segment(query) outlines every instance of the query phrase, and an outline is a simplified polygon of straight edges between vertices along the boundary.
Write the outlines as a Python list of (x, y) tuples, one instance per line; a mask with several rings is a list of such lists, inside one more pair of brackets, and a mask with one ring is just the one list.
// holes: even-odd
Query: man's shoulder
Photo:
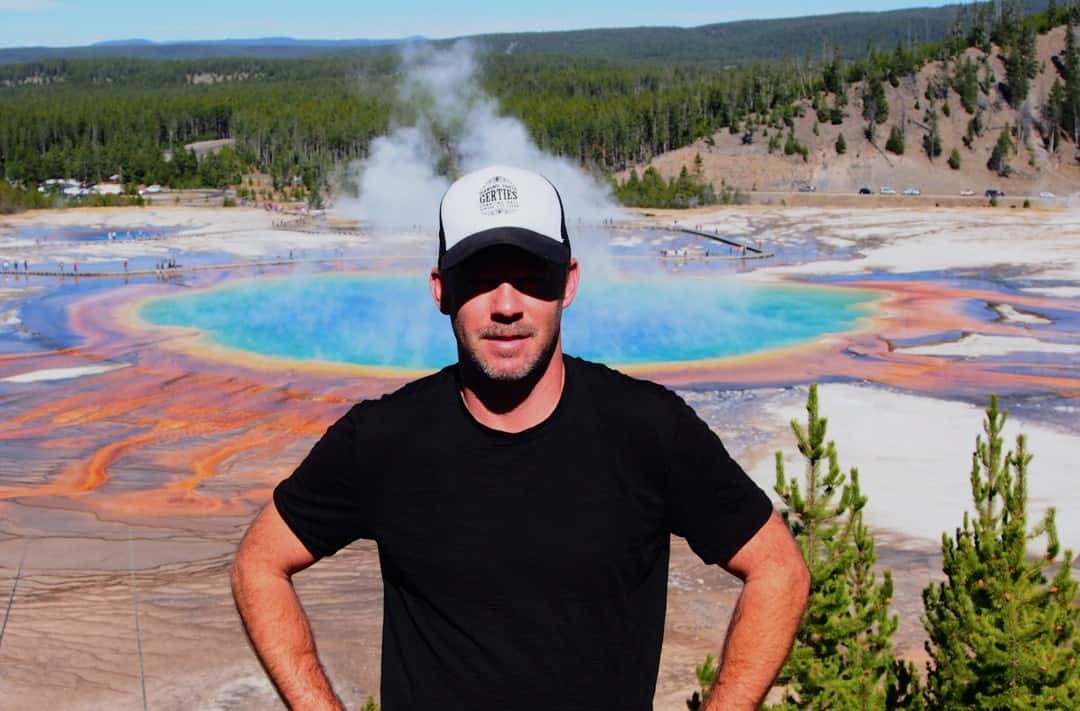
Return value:
[(456, 391), (456, 378), (453, 371), (453, 366), (448, 366), (440, 370), (404, 384), (395, 390), (376, 398), (362, 400), (354, 404), (347, 415), (350, 419), (381, 422), (399, 417), (422, 418), (424, 413), (428, 412), (449, 401)]
[(683, 402), (679, 396), (667, 387), (659, 383), (625, 374), (606, 365), (568, 356), (567, 361), (569, 371), (575, 382), (574, 391), (580, 395), (576, 399), (579, 404), (583, 401), (590, 403), (591, 408), (604, 416), (619, 421), (646, 419), (675, 412)]
[(574, 356), (566, 356), (567, 366), (571, 373), (588, 388), (599, 388), (633, 397), (658, 398), (664, 399), (677, 397), (669, 388), (657, 382), (632, 376), (600, 363), (590, 361)]

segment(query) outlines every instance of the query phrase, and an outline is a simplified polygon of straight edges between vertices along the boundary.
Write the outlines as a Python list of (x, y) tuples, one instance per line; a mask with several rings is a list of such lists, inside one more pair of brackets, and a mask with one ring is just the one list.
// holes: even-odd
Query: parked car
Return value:
[(995, 189), (987, 189), (985, 192), (985, 196), (988, 198), (1000, 198), (1005, 197), (1005, 193), (1003, 190)]
[(858, 190), (860, 195), (871, 195), (872, 193), (871, 189), (867, 187), (863, 187)]
[(896, 191), (889, 186), (885, 185), (880, 188), (880, 194), (896, 195)]
[(916, 196), (921, 195), (921, 191), (918, 189), (913, 187), (909, 187), (904, 189), (903, 194), (910, 196)]
[(814, 186), (809, 184), (799, 186), (798, 191), (801, 192), (807, 193), (814, 192), (815, 190)]
[(1057, 196), (1052, 192), (1047, 191), (1043, 191), (1039, 193), (1039, 197), (1045, 199), (1053, 199)]
[(965, 189), (961, 191), (960, 192), (960, 196), (974, 196), (975, 194), (973, 190), (969, 189)]

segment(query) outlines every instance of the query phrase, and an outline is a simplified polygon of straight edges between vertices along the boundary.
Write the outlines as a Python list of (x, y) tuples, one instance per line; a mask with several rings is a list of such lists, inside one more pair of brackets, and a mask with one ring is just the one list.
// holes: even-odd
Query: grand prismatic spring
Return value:
[[(260, 211), (159, 209), (28, 216), (0, 227), (0, 257), (28, 268), (5, 271), (0, 291), (0, 696), (19, 708), (268, 708), (275, 696), (247, 646), (227, 588), (228, 558), (252, 516), (328, 425), (358, 399), (377, 396), (454, 358), (452, 336), (426, 290), (434, 240), (424, 229), (377, 233), (292, 226)], [(606, 230), (571, 230), (583, 272), (582, 293), (565, 315), (565, 350), (670, 384), (711, 424), (760, 485), (771, 491), (773, 450), (793, 450), (786, 422), (799, 414), (807, 382), (823, 382), (822, 401), (845, 466), (858, 466), (884, 563), (897, 570), (902, 652), (919, 655), (919, 591), (935, 573), (937, 539), (959, 521), (966, 504), (969, 454), (989, 392), (997, 392), (1031, 438), (1033, 506), (1080, 507), (1077, 490), (1064, 484), (1080, 435), (1076, 422), (1080, 341), (1080, 218), (1067, 211), (746, 209), (663, 217)], [(296, 578), (330, 673), (350, 706), (377, 692), (381, 594), (375, 547), (360, 542)], [(722, 571), (703, 569), (678, 542), (673, 551), (668, 620), (656, 708), (679, 708), (693, 682), (692, 667), (718, 646), (738, 588)], [(774, 255), (752, 261), (730, 246), (675, 229), (679, 219)], [(1063, 546), (1080, 549), (1080, 523), (1059, 515)]]

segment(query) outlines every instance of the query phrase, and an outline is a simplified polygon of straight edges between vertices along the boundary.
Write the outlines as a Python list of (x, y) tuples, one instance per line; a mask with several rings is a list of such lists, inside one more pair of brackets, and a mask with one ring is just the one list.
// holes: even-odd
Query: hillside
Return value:
[[(696, 27), (649, 27), (487, 34), (431, 40), (438, 47), (466, 38), (483, 50), (499, 53), (535, 54), (597, 60), (729, 64), (788, 58), (819, 57), (826, 46), (833, 46), (842, 57), (855, 57), (866, 51), (868, 45), (887, 50), (902, 44), (943, 40), (961, 5), (950, 5), (879, 12), (863, 12), (709, 24)], [(225, 57), (280, 59), (347, 54), (376, 55), (395, 52), (400, 44), (423, 41), (419, 36), (390, 40), (309, 40), (286, 38), (159, 43), (142, 40), (115, 41), (80, 47), (20, 47), (0, 49), (0, 64), (38, 62), (42, 60), (116, 57), (185, 60)], [(1025, 16), (1046, 9), (1049, 0), (1022, 0)]]
[[(131, 187), (157, 184), (172, 188), (235, 188), (241, 199), (314, 201), (334, 188), (340, 166), (367, 157), (376, 141), (402, 122), (430, 128), (434, 169), (453, 173), (458, 142), (468, 139), (469, 96), (491, 96), (502, 114), (519, 120), (538, 147), (606, 177), (653, 160), (663, 175), (674, 175), (701, 155), (703, 177), (747, 190), (789, 190), (804, 183), (843, 193), (889, 185), (945, 194), (996, 187), (1015, 195), (1019, 188), (1071, 192), (1076, 170), (1071, 156), (1048, 153), (1041, 145), (1051, 135), (1070, 150), (1077, 144), (1071, 128), (1080, 128), (1080, 51), (1061, 59), (1064, 22), (1080, 23), (1080, 5), (1023, 18), (1018, 0), (1002, 6), (982, 2), (965, 13), (945, 42), (901, 44), (848, 59), (824, 46), (818, 59), (777, 61), (718, 67), (708, 63), (624, 62), (532, 53), (474, 52), (462, 47), (398, 57), (391, 54), (279, 59), (230, 58), (177, 61), (115, 58), (67, 60), (0, 66), (0, 174), (24, 203), (45, 181), (59, 177), (91, 184), (119, 174)], [(624, 186), (617, 197), (627, 205), (684, 206), (714, 201), (708, 185), (690, 180), (665, 186), (650, 172), (647, 186)], [(1009, 155), (1012, 188), (990, 184), (986, 161), (1005, 125), (1018, 126), (1019, 150)], [(460, 85), (425, 85), (420, 93), (400, 90), (426, 78), (432, 66), (461, 68)], [(933, 111), (938, 115), (942, 153), (932, 162), (919, 151)], [(901, 157), (881, 150), (892, 130), (906, 135), (908, 151)], [(227, 149), (200, 158), (183, 147), (205, 141), (229, 143)], [(425, 92), (465, 99), (434, 112)], [(270, 188), (239, 184), (245, 175), (270, 175)], [(1012, 75), (1008, 76), (992, 41), (1007, 47)], [(1069, 76), (1050, 102), (1047, 89), (1059, 74)], [(1031, 100), (1017, 111), (1004, 100), (1021, 94)], [(943, 167), (951, 150), (957, 150), (956, 171)], [(834, 145), (843, 134), (849, 150), (839, 156)], [(877, 128), (873, 141), (862, 135), (868, 124)], [(1053, 108), (1054, 130), (1043, 113), (1047, 105)], [(1037, 30), (1060, 27), (1039, 40)]]
[[(856, 193), (864, 186), (877, 193), (884, 184), (898, 191), (914, 186), (929, 195), (958, 195), (962, 190), (973, 190), (980, 198), (986, 188), (998, 188), (1011, 195), (1036, 195), (1043, 190), (1066, 195), (1080, 190), (1080, 169), (1071, 144), (1063, 145), (1055, 155), (1045, 149), (1036, 125), (1058, 71), (1051, 59), (1063, 51), (1065, 28), (1061, 26), (1037, 38), (1038, 71), (1026, 104), (1015, 110), (1004, 101), (998, 88), (979, 98), (984, 130), (967, 148), (963, 142), (971, 115), (963, 109), (956, 91), (948, 91), (949, 116), (944, 116), (941, 102), (935, 103), (943, 153), (931, 161), (922, 148), (922, 138), (926, 133), (927, 84), (942, 81), (953, 66), (936, 61), (923, 67), (916, 76), (903, 79), (896, 88), (885, 84), (890, 118), (877, 129), (876, 145), (863, 136), (867, 122), (862, 116), (863, 82), (848, 87), (847, 116), (840, 125), (818, 122), (810, 101), (799, 102), (803, 115), (794, 119), (794, 136), (810, 150), (806, 162), (800, 154), (785, 156), (783, 150), (768, 151), (769, 138), (758, 132), (750, 146), (743, 143), (742, 132), (720, 131), (705, 139), (658, 156), (646, 164), (634, 166), (640, 174), (650, 164), (665, 178), (676, 176), (684, 165), (692, 171), (696, 155), (701, 155), (703, 178), (719, 187), (721, 182), (750, 191), (793, 191), (810, 184), (817, 192)], [(1014, 173), (1005, 179), (985, 166), (1004, 125), (1032, 125), (1028, 137), (1008, 159)], [(1006, 74), (996, 47), (988, 56), (976, 49), (966, 50), (965, 57), (985, 62), (999, 79)], [(883, 149), (891, 125), (900, 126), (905, 135), (906, 151), (900, 156)], [(952, 148), (957, 147), (961, 160), (960, 169), (951, 169), (946, 161)], [(835, 145), (841, 132), (848, 146), (845, 154), (838, 156)], [(617, 173), (618, 180), (626, 180), (630, 169)], [(766, 135), (775, 135), (779, 129), (770, 128)]]
[[(952, 4), (939, 7), (927, 7), (878, 12), (857, 12), (778, 19), (742, 21), (710, 24), (691, 28), (655, 27), (589, 30), (570, 32), (519, 33), (477, 36), (471, 39), (480, 46), (493, 51), (557, 55), (600, 59), (731, 64), (792, 58), (820, 57), (824, 47), (832, 46), (840, 56), (851, 58), (864, 54), (869, 46), (889, 51), (898, 44), (933, 42), (943, 40), (962, 5)], [(1048, 0), (1023, 0), (1023, 14), (1028, 15), (1046, 10)]]

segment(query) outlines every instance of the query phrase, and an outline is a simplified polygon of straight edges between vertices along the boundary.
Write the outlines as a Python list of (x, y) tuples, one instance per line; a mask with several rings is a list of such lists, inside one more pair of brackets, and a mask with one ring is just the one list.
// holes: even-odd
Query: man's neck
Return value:
[(557, 344), (546, 366), (537, 379), (530, 383), (512, 384), (493, 381), (479, 374), (472, 374), (467, 369), (459, 367), (461, 374), (461, 397), (466, 407), (475, 420), (486, 427), (504, 432), (515, 433), (523, 431), (543, 422), (553, 413), (561, 398), (565, 379), (565, 369), (561, 347)]

